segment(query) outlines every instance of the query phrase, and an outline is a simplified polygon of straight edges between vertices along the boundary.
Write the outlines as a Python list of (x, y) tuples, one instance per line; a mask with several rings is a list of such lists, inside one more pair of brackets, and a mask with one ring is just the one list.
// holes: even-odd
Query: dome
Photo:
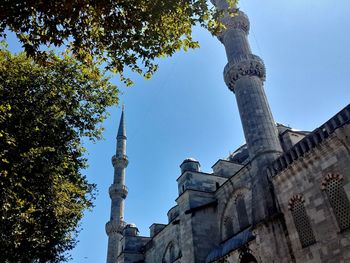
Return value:
[(183, 163), (190, 162), (198, 162), (195, 158), (189, 157), (190, 158), (186, 158), (183, 162)]
[(241, 164), (244, 164), (248, 162), (249, 160), (249, 155), (248, 148), (246, 144), (244, 144), (236, 150), (231, 154), (228, 156), (227, 160), (233, 162)]

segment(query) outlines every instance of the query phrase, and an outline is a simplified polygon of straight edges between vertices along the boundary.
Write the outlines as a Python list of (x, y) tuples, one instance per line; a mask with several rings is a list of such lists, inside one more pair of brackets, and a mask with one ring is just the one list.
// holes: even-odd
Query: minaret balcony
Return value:
[(121, 197), (121, 198), (125, 199), (128, 193), (128, 188), (124, 185), (120, 186), (116, 184), (112, 184), (109, 188), (109, 194), (112, 199), (117, 197)]
[(126, 168), (128, 164), (128, 159), (127, 155), (118, 156), (114, 155), (112, 158), (112, 164), (114, 167), (118, 166), (116, 167)]
[(254, 76), (259, 77), (263, 82), (266, 77), (266, 71), (265, 66), (263, 60), (259, 57), (252, 54), (241, 56), (232, 61), (227, 64), (224, 69), (224, 79), (226, 83), (230, 90), (234, 92), (235, 84), (237, 80), (245, 76)]
[(117, 233), (122, 234), (124, 227), (125, 229), (126, 223), (127, 222), (120, 220), (119, 225), (118, 222), (113, 220), (114, 221), (108, 221), (105, 226), (105, 228), (107, 235), (114, 234), (112, 233)]

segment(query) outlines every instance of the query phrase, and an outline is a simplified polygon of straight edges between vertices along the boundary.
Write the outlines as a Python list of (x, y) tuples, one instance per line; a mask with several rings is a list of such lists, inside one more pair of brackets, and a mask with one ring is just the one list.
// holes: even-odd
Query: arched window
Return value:
[(170, 262), (173, 262), (174, 261), (176, 257), (175, 256), (175, 252), (174, 245), (172, 244), (170, 244), (169, 249), (169, 254)]
[(301, 195), (295, 195), (290, 199), (289, 204), (289, 208), (291, 212), (297, 232), (298, 232), (299, 239), (303, 248), (311, 245), (315, 243), (316, 243), (315, 236), (314, 236), (309, 217), (308, 218), (304, 204), (305, 201)]
[(343, 176), (336, 174), (328, 174), (325, 178), (322, 183), (322, 188), (326, 193), (328, 197), (331, 206), (333, 210), (339, 226), (340, 230), (344, 230), (350, 227), (350, 205), (349, 200), (344, 190), (343, 185)]
[(243, 229), (249, 226), (249, 221), (247, 213), (245, 204), (244, 197), (243, 195), (238, 195), (236, 199), (236, 208), (238, 220), (240, 228), (241, 229)]
[(167, 247), (163, 256), (162, 263), (170, 263), (175, 261), (178, 256), (179, 258), (179, 251), (177, 246), (172, 242), (170, 242)]

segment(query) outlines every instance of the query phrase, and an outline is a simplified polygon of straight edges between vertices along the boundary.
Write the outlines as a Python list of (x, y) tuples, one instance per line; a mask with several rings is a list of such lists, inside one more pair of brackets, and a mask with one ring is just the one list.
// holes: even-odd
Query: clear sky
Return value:
[[(161, 60), (159, 70), (151, 80), (146, 81), (139, 77), (135, 78), (135, 85), (131, 88), (121, 88), (120, 102), (126, 106), (127, 152), (130, 161), (126, 174), (126, 183), (129, 189), (129, 194), (125, 203), (125, 220), (129, 223), (135, 223), (143, 236), (149, 236), (149, 226), (153, 223), (167, 223), (167, 211), (174, 205), (177, 194), (176, 178), (181, 174), (179, 166), (186, 157), (193, 157), (200, 161), (203, 172), (211, 172), (211, 167), (219, 158), (224, 158), (244, 142), (244, 138), (234, 95), (228, 89), (224, 83), (222, 73), (227, 61), (224, 48), (219, 41), (204, 30), (198, 28), (193, 31), (195, 36), (200, 42), (201, 48), (193, 51), (177, 53), (174, 57)], [(240, 0), (240, 7), (249, 16), (251, 24), (250, 41), (253, 52), (264, 59), (267, 71), (266, 91), (275, 120), (300, 130), (312, 130), (323, 123), (350, 102), (350, 35), (350, 2), (346, 0), (264, 0)], [(119, 107), (110, 109), (111, 116), (104, 124), (106, 130), (104, 134), (105, 139), (95, 144), (87, 144), (89, 163), (89, 168), (84, 172), (91, 182), (96, 183), (99, 192), (92, 212), (87, 212), (81, 224), (82, 230), (78, 238), (79, 243), (72, 253), (74, 263), (105, 263), (107, 250), (107, 236), (105, 232), (105, 224), (109, 218), (111, 202), (108, 195), (108, 189), (113, 179), (113, 168), (111, 164), (111, 158), (115, 151), (116, 133), (121, 111)]]

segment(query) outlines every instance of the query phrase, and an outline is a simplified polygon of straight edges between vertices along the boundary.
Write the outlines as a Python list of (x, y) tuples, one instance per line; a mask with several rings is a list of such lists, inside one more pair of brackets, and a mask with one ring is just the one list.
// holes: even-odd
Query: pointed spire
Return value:
[(124, 105), (122, 105), (122, 111), (121, 115), (120, 122), (117, 135), (117, 138), (125, 138), (126, 140), (126, 131), (124, 117)]

